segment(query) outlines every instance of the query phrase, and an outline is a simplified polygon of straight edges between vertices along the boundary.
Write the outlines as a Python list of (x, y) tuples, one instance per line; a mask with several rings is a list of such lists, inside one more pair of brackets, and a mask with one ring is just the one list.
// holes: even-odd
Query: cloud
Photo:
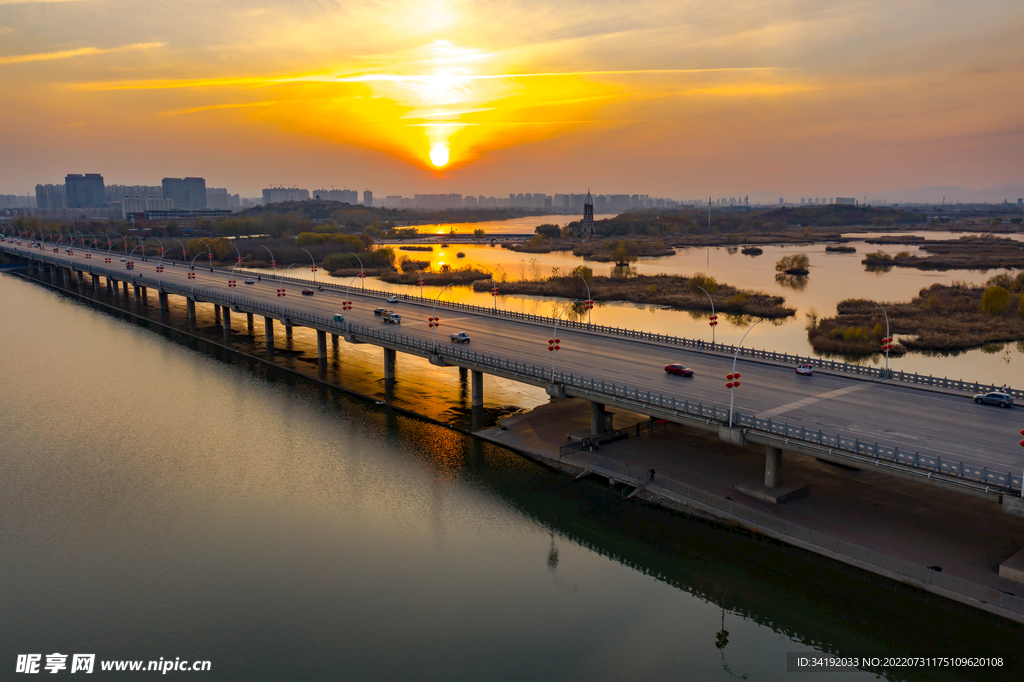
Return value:
[(149, 49), (163, 47), (167, 43), (151, 42), (149, 43), (139, 43), (109, 48), (88, 47), (69, 50), (21, 55), (17, 55), (0, 57), (0, 65), (4, 65), (69, 58), (81, 56), (90, 56), (134, 50)]

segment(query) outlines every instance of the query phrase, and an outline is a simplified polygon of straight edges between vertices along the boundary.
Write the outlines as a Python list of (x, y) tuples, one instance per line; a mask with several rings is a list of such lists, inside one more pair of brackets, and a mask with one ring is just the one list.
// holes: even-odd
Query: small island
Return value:
[[(664, 274), (623, 277), (594, 276), (587, 266), (579, 266), (566, 275), (555, 273), (545, 279), (498, 282), (501, 293), (534, 296), (554, 296), (564, 298), (585, 300), (588, 292), (583, 280), (587, 281), (592, 299), (604, 301), (628, 301), (633, 303), (662, 305), (680, 309), (711, 312), (711, 304), (707, 294), (713, 299), (715, 312), (751, 315), (770, 318), (792, 317), (796, 310), (786, 307), (784, 297), (757, 291), (743, 290), (718, 282), (712, 277), (697, 272), (689, 278)], [(473, 284), (474, 291), (486, 291), (492, 283), (480, 281)]]
[[(891, 353), (901, 353), (907, 350), (953, 351), (980, 347), (990, 344), (1024, 340), (1024, 272), (1014, 277), (1004, 274), (996, 276), (979, 287), (956, 282), (951, 285), (936, 284), (924, 289), (911, 301), (898, 303), (888, 302), (882, 303), (889, 318), (890, 333), (902, 337)], [(837, 304), (837, 316), (820, 319), (811, 312), (807, 328), (809, 341), (816, 351), (850, 354), (870, 354), (878, 352), (886, 330), (883, 312), (874, 302), (861, 299), (846, 299)]]

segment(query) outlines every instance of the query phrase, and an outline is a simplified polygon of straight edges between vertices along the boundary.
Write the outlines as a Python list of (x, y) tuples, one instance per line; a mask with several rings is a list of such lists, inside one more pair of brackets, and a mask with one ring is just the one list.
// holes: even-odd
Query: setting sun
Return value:
[(432, 146), (429, 153), (431, 163), (436, 167), (442, 167), (448, 164), (450, 156), (449, 151), (449, 147), (445, 144), (439, 143)]

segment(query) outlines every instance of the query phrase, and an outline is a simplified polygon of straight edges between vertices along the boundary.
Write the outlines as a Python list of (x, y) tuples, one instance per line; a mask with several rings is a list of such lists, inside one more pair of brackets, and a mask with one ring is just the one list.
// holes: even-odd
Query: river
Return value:
[[(209, 659), (213, 667), (204, 680), (471, 680), (787, 679), (786, 652), (830, 651), (846, 655), (995, 652), (1017, 665), (1021, 629), (932, 598), (916, 596), (894, 584), (779, 544), (629, 500), (602, 482), (577, 482), (443, 425), (413, 418), (371, 402), (382, 393), (378, 357), (343, 349), (344, 370), (333, 379), (369, 401), (240, 359), (198, 350), (11, 275), (0, 275), (0, 414), (5, 431), (0, 453), (0, 651), (8, 674), (18, 654), (93, 653), (102, 660)], [(466, 397), (453, 373), (402, 360), (397, 402), (442, 420)], [(278, 350), (285, 364), (315, 374), (315, 343), (297, 328), (294, 342)], [(991, 671), (909, 671), (885, 674), (886, 679), (991, 679)], [(488, 392), (488, 410), (513, 409), (524, 395), (511, 386)], [(208, 306), (199, 306), (198, 336), (218, 339)], [(877, 680), (865, 671), (809, 676), (808, 680)], [(172, 303), (171, 318), (181, 323), (185, 312)]]

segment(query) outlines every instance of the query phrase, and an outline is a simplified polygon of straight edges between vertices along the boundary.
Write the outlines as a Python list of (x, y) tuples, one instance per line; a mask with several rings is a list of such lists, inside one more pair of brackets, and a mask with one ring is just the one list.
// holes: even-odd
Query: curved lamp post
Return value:
[[(190, 269), (194, 270), (194, 265), (195, 261), (203, 252), (199, 252), (192, 260), (190, 265)], [(207, 249), (207, 253), (212, 253), (209, 248), (209, 247), (204, 241), (200, 243)], [(211, 270), (212, 272), (212, 267)]]
[(455, 283), (451, 282), (443, 287), (436, 298), (432, 308), (432, 313), (430, 322), (432, 330), (432, 349), (436, 350), (436, 328), (438, 325), (436, 321), (436, 306), (445, 290)]
[(361, 278), (361, 289), (365, 291), (365, 269), (358, 255), (350, 251), (346, 252), (356, 257), (360, 265), (360, 272), (357, 276)]
[(589, 287), (589, 285), (586, 280), (581, 274), (577, 273), (576, 276), (581, 279), (584, 283), (586, 287), (587, 291), (587, 298), (586, 305), (588, 312), (588, 325), (592, 325), (591, 314), (591, 310), (593, 306), (593, 302)]
[(711, 306), (712, 311), (711, 318), (709, 321), (712, 331), (713, 336), (712, 341), (713, 345), (715, 342), (715, 326), (717, 326), (717, 317), (715, 313), (714, 304), (712, 298), (708, 292), (704, 288), (694, 285), (699, 289), (706, 294), (709, 299)]
[(559, 340), (557, 334), (557, 326), (563, 313), (580, 300), (577, 298), (563, 308), (558, 317), (556, 318), (553, 331), (552, 341), (549, 345), (549, 350), (552, 354), (552, 369), (551, 380), (553, 384), (555, 380), (555, 354), (559, 348)]
[[(749, 327), (744, 334), (734, 353), (734, 359), (732, 367), (732, 374), (735, 375), (736, 365), (739, 349), (741, 348), (747, 334), (755, 327), (765, 320), (762, 318)], [(734, 398), (735, 392), (734, 387), (730, 386), (729, 428), (732, 428), (733, 422), (733, 414)]]
[(309, 251), (302, 247), (298, 247), (309, 255), (311, 259), (312, 263), (311, 269), (313, 276), (314, 287), (316, 284), (316, 276), (317, 268), (316, 264), (315, 259)]
[(496, 313), (497, 293), (497, 286), (494, 277), (493, 271), (479, 263), (477, 266), (486, 270), (490, 276), (491, 288), (491, 292), (492, 298), (494, 302), (494, 310)]
[[(876, 302), (872, 302), (882, 310), (885, 317), (886, 325), (886, 337), (883, 341), (882, 347), (885, 352), (886, 370), (886, 375), (888, 378), (889, 372), (889, 354), (892, 344), (892, 338), (890, 334), (889, 320), (886, 312), (883, 306)], [(1022, 485), (1022, 493), (1024, 493), (1024, 485)]]
[(277, 264), (276, 260), (273, 254), (268, 247), (261, 244), (260, 246), (270, 254), (271, 258), (270, 264), (271, 264), (275, 277), (277, 274), (276, 268)]

